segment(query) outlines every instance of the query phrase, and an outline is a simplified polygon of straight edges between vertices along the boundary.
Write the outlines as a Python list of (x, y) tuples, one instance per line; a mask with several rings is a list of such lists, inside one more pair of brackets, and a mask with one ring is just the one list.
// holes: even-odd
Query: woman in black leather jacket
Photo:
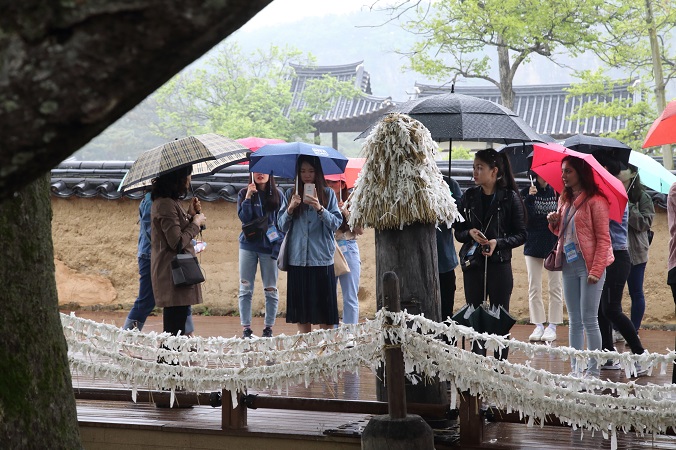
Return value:
[(503, 306), (508, 312), (513, 285), (513, 279), (511, 263), (512, 249), (524, 244), (526, 237), (526, 219), (525, 208), (512, 173), (509, 160), (505, 154), (492, 149), (487, 149), (476, 152), (473, 167), (473, 176), (476, 186), (466, 190), (460, 202), (459, 209), (466, 221), (454, 224), (456, 240), (463, 243), (460, 253), (460, 264), (462, 268), (466, 301), (477, 308), (484, 300), (484, 272), (487, 257), (487, 274), (486, 293), (491, 305)]

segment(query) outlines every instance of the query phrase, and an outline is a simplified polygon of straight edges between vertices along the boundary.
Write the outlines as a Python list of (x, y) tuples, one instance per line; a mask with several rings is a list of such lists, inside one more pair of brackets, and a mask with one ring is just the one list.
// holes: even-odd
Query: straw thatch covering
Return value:
[(350, 226), (371, 227), (377, 230), (396, 229), (415, 223), (435, 224), (444, 223), (448, 225), (457, 220), (462, 221), (449, 188), (435, 162), (437, 145), (432, 139), (430, 133), (420, 122), (400, 113), (390, 113), (375, 126), (363, 145), (362, 152), (366, 160), (357, 180), (350, 201)]

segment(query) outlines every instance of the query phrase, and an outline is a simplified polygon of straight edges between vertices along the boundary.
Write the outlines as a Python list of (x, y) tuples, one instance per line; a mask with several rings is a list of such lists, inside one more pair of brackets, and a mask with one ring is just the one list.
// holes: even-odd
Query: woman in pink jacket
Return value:
[[(562, 178), (564, 185), (564, 190), (559, 200), (559, 210), (548, 215), (548, 220), (551, 231), (559, 237), (556, 257), (562, 264), (562, 277), (564, 294), (570, 322), (569, 331), (570, 346), (576, 349), (583, 349), (585, 334), (588, 349), (597, 350), (601, 348), (601, 335), (598, 322), (598, 309), (605, 278), (605, 268), (614, 261), (609, 232), (609, 203), (596, 184), (591, 167), (583, 159), (567, 156), (562, 160)], [(587, 377), (598, 377), (600, 369), (592, 359), (585, 375)], [(573, 359), (571, 376), (581, 376), (582, 372)]]

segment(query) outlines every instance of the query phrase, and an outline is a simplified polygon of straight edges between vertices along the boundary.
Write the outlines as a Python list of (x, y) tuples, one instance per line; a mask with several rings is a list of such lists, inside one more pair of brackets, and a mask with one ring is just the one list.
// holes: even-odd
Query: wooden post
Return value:
[[(362, 432), (361, 443), (362, 450), (428, 450), (434, 448), (434, 433), (429, 424), (420, 416), (406, 413), (406, 400), (404, 378), (403, 356), (400, 346), (390, 347), (391, 342), (385, 339), (385, 366), (389, 415), (373, 416)], [(399, 312), (399, 291), (398, 278), (394, 272), (387, 272), (382, 277), (384, 305), (393, 312)], [(386, 325), (391, 324), (391, 320)]]
[(221, 394), (222, 408), (222, 430), (231, 429), (242, 429), (247, 427), (247, 408), (242, 401), (239, 401), (237, 407), (233, 407), (231, 392), (224, 389)]
[(469, 395), (469, 392), (465, 392), (461, 397), (459, 412), (460, 436), (460, 442), (461, 446), (477, 445), (483, 443), (484, 425), (484, 419), (480, 412), (480, 398)]
[[(390, 340), (387, 336), (385, 339), (385, 365), (386, 383), (388, 398), (388, 411), (391, 418), (396, 419), (406, 417), (406, 405), (405, 378), (403, 356), (400, 344), (396, 347), (392, 347)], [(399, 283), (396, 274), (392, 271), (384, 273), (383, 281), (384, 307), (390, 311), (395, 313), (400, 312)], [(387, 319), (386, 325), (392, 325), (391, 319)]]
[[(426, 318), (439, 322), (441, 318), (440, 295), (437, 268), (436, 233), (434, 225), (416, 223), (406, 226), (401, 230), (376, 230), (375, 236), (376, 244), (376, 279), (377, 309), (384, 307), (384, 277), (386, 272), (395, 272), (398, 276), (400, 292), (400, 307), (412, 314), (424, 314)], [(436, 379), (431, 380), (425, 379), (416, 385), (406, 382), (405, 386), (408, 403), (448, 404), (446, 383), (441, 383)], [(378, 401), (388, 401), (387, 390), (379, 377), (376, 390)], [(435, 427), (442, 428), (448, 425), (434, 423)]]

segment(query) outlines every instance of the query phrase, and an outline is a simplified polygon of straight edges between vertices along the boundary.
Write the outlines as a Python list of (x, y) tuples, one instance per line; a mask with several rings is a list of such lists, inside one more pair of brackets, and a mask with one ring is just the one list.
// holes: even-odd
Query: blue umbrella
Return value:
[(292, 143), (269, 144), (262, 147), (250, 156), (250, 164), (249, 168), (250, 172), (273, 174), (280, 177), (293, 179), (296, 175), (296, 166), (298, 157), (302, 155), (319, 157), (324, 175), (338, 174), (343, 173), (349, 159), (331, 147), (315, 145), (301, 142), (294, 142)]
[(629, 163), (636, 167), (640, 176), (640, 180), (642, 184), (656, 191), (667, 195), (671, 186), (676, 180), (676, 176), (661, 165), (661, 164), (651, 157), (642, 153), (635, 151), (631, 151), (629, 158)]

